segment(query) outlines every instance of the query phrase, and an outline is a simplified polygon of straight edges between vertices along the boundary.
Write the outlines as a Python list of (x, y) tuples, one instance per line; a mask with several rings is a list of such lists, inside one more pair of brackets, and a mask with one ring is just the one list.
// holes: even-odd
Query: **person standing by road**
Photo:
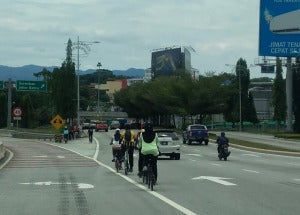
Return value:
[(90, 125), (89, 127), (88, 131), (89, 141), (91, 143), (92, 143), (93, 135), (93, 129)]

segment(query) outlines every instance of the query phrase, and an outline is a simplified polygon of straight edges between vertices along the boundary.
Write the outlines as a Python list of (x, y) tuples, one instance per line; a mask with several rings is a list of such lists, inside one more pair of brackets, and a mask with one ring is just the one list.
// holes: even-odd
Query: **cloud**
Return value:
[[(259, 1), (237, 0), (218, 1), (214, 0), (154, 0), (150, 1), (134, 0), (115, 1), (111, 0), (20, 0), (16, 1), (2, 0), (0, 11), (0, 40), (5, 42), (1, 47), (4, 54), (1, 64), (12, 66), (30, 64), (35, 64), (47, 66), (53, 64), (60, 65), (65, 56), (65, 44), (70, 37), (73, 42), (79, 38), (84, 41), (101, 41), (101, 44), (93, 45), (88, 57), (83, 58), (82, 67), (96, 65), (100, 58), (103, 65), (109, 69), (126, 69), (131, 67), (148, 68), (151, 63), (151, 50), (175, 45), (192, 46), (197, 52), (192, 54), (192, 63), (194, 67), (200, 70), (215, 68), (214, 70), (223, 70), (225, 63), (235, 63), (240, 55), (251, 60), (257, 56), (258, 28)], [(215, 62), (216, 55), (220, 62)]]

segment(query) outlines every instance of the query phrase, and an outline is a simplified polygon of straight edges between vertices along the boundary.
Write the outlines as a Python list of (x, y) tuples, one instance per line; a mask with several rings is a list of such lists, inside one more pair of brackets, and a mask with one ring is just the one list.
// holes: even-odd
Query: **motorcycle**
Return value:
[(223, 145), (219, 146), (219, 151), (218, 156), (219, 160), (225, 159), (223, 160), (226, 161), (227, 161), (228, 156), (229, 158), (230, 153), (231, 153), (228, 149), (229, 146), (227, 145)]

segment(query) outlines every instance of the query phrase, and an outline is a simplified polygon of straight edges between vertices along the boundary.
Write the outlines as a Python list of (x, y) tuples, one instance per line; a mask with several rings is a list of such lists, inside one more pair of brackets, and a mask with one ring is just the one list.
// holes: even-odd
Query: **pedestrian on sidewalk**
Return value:
[(92, 143), (93, 135), (93, 129), (90, 125), (88, 131), (89, 138), (89, 142)]

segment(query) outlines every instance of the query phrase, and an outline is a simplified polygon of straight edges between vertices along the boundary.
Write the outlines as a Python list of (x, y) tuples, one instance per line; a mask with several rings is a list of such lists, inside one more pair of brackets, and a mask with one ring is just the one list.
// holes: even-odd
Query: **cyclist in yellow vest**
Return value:
[(135, 134), (130, 128), (130, 124), (125, 124), (125, 131), (124, 129), (121, 133), (121, 141), (123, 153), (124, 156), (126, 150), (128, 150), (129, 164), (129, 172), (132, 172), (133, 170), (133, 166), (134, 160), (133, 156), (135, 145)]
[(157, 179), (157, 158), (159, 154), (158, 142), (158, 138), (157, 134), (153, 131), (153, 124), (150, 122), (146, 122), (144, 125), (144, 129), (145, 131), (141, 133), (139, 140), (139, 144), (138, 147), (140, 151), (140, 156), (142, 156), (138, 159), (143, 159), (142, 166), (141, 165), (139, 161), (139, 172), (138, 174), (141, 178), (143, 166), (147, 165), (148, 159), (148, 158), (152, 158), (151, 159), (153, 170), (153, 172), (155, 176), (155, 183)]

